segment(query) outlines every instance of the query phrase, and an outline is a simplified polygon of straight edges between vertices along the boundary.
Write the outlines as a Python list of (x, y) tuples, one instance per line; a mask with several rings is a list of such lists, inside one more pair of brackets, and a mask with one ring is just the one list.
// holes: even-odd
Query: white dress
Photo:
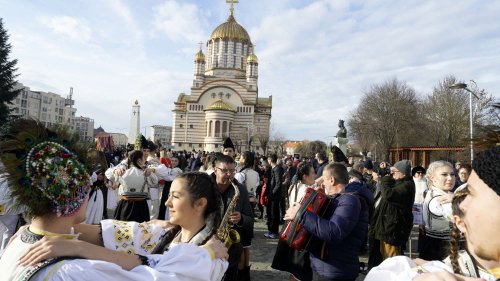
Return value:
[(89, 224), (97, 224), (101, 221), (103, 217), (104, 205), (104, 199), (103, 194), (100, 188), (96, 188), (96, 189), (89, 198), (86, 211), (86, 218), (84, 223)]
[[(80, 259), (70, 260), (63, 260), (53, 264), (39, 271), (31, 280), (39, 281), (46, 280), (56, 281), (81, 280), (95, 281), (96, 280), (126, 281), (141, 280), (170, 280), (174, 281), (203, 280), (221, 280), (213, 276), (222, 276), (227, 268), (227, 262), (217, 259), (213, 260), (207, 250), (192, 244), (183, 243), (160, 255), (147, 255), (152, 266), (138, 266), (129, 271), (123, 269), (116, 264), (102, 261)], [(0, 281), (23, 280), (23, 275), (25, 268), (19, 265), (18, 261), (21, 256), (33, 242), (33, 235), (28, 234), (26, 235), (21, 235), (14, 240), (0, 260)], [(133, 229), (143, 231), (137, 225)], [(134, 239), (143, 237), (134, 235)]]

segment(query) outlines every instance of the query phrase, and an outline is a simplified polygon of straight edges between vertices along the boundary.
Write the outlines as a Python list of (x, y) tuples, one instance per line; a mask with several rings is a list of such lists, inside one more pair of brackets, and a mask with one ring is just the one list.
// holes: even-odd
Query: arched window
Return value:
[(212, 134), (212, 121), (209, 121), (208, 130), (208, 137), (211, 137), (212, 136), (211, 132)]
[(227, 133), (227, 121), (223, 121), (222, 126), (222, 133), (225, 134)]
[(215, 132), (214, 137), (220, 137), (220, 121), (215, 121)]

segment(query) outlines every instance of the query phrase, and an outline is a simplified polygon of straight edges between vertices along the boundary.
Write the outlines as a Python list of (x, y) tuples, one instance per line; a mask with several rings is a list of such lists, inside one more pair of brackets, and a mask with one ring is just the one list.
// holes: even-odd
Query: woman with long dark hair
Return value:
[(149, 221), (150, 219), (149, 207), (146, 200), (149, 198), (149, 187), (158, 185), (158, 178), (152, 171), (150, 168), (145, 168), (145, 159), (143, 152), (139, 150), (136, 150), (131, 152), (128, 158), (128, 168), (123, 175), (113, 180), (119, 183), (119, 194), (121, 198), (116, 208), (115, 212), (114, 219), (124, 221), (131, 221), (142, 222)]
[[(183, 280), (221, 280), (227, 268), (227, 262), (217, 258), (227, 258), (227, 251), (221, 251), (220, 244), (215, 243), (214, 236), (221, 223), (221, 204), (215, 185), (210, 176), (200, 172), (188, 172), (178, 177), (173, 181), (168, 199), (166, 203), (170, 213), (170, 223), (168, 228), (157, 227), (154, 224), (108, 220), (101, 221), (101, 233), (98, 226), (92, 225), (75, 225), (75, 231), (81, 233), (80, 241), (76, 240), (48, 239), (36, 244), (20, 259), (24, 263), (35, 264), (40, 261), (48, 258), (62, 256), (71, 256), (114, 263), (126, 270), (133, 270), (141, 264), (149, 266), (160, 272), (169, 264), (161, 261), (163, 255), (175, 251), (186, 243), (204, 247), (211, 253), (213, 261), (200, 267), (200, 257), (192, 256), (193, 263), (179, 270), (191, 277)], [(121, 274), (120, 269), (115, 266), (114, 270)]]

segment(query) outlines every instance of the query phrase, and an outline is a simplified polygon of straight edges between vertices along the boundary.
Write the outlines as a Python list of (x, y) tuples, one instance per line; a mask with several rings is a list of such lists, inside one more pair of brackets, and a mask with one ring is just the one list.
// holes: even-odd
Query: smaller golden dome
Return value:
[(258, 59), (256, 55), (253, 52), (247, 56), (247, 63), (258, 63)]
[(205, 56), (202, 51), (201, 48), (197, 54), (196, 54), (195, 58), (195, 62), (205, 62)]
[(237, 111), (233, 109), (232, 106), (225, 102), (221, 99), (220, 99), (216, 101), (206, 109), (204, 110), (207, 111), (214, 110), (218, 110), (235, 112)]

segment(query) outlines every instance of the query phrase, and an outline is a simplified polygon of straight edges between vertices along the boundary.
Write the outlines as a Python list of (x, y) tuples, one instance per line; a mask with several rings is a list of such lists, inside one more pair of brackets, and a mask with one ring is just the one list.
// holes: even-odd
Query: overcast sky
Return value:
[[(369, 87), (395, 77), (406, 82), (423, 96), (431, 92), (434, 85), (450, 74), (467, 83), (471, 79), (499, 99), (500, 95), (500, 1), (412, 0), (384, 0), (354, 1), (332, 0), (314, 1), (292, 0), (240, 0), (235, 9), (236, 19), (249, 33), (259, 60), (259, 97), (273, 96), (272, 124), (290, 140), (315, 139), (330, 141), (337, 131), (338, 119), (346, 119)], [(0, 0), (0, 15), (9, 34), (13, 58), (18, 59), (19, 81), (36, 91), (50, 91), (65, 96), (73, 86), (77, 114), (95, 119), (95, 127), (102, 126), (106, 131), (128, 133), (132, 104), (137, 98), (141, 106), (141, 126), (171, 125), (173, 104), (180, 92), (189, 93), (193, 75), (193, 59), (201, 41), (206, 43), (212, 31), (229, 17), (229, 5), (223, 0), (128, 0), (42, 1)]]

